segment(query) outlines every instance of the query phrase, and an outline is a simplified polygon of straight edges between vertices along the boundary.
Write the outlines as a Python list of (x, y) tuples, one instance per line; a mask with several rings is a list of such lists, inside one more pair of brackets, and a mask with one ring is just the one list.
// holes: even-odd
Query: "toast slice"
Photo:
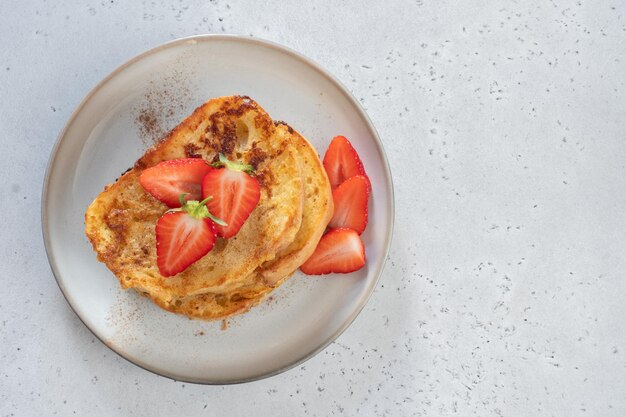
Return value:
[[(293, 145), (289, 132), (274, 125), (268, 114), (254, 100), (241, 96), (229, 96), (210, 100), (200, 107), (169, 134), (167, 138), (147, 151), (132, 168), (101, 193), (88, 208), (85, 217), (85, 232), (98, 256), (117, 277), (123, 288), (133, 288), (152, 299), (160, 305), (174, 305), (180, 299), (206, 293), (227, 293), (250, 284), (249, 276), (261, 265), (273, 259), (292, 243), (301, 225), (304, 190), (297, 148)], [(176, 276), (167, 278), (160, 275), (156, 261), (155, 223), (168, 208), (142, 189), (137, 179), (143, 170), (165, 160), (189, 157), (199, 157), (210, 163), (216, 160), (221, 151), (229, 158), (253, 165), (262, 188), (260, 202), (237, 235), (229, 239), (219, 239), (211, 252)]]
[(321, 161), (314, 147), (297, 131), (283, 122), (279, 122), (278, 129), (286, 130), (292, 135), (292, 142), (296, 148), (300, 162), (304, 196), (303, 215), (301, 225), (294, 239), (287, 247), (280, 251), (275, 259), (266, 262), (255, 271), (262, 276), (265, 283), (270, 286), (278, 286), (285, 278), (289, 276), (312, 255), (333, 214), (333, 199), (329, 180)]
[(261, 265), (243, 281), (239, 287), (227, 292), (211, 292), (168, 301), (151, 297), (156, 304), (169, 311), (200, 319), (220, 319), (245, 312), (260, 302), (275, 288), (282, 284), (314, 251), (333, 213), (333, 200), (329, 181), (320, 159), (312, 145), (301, 135), (283, 122), (275, 122), (277, 129), (291, 136), (291, 142), (296, 148), (301, 171), (301, 178), (304, 185), (304, 204), (301, 225), (293, 241), (278, 253), (277, 257)]

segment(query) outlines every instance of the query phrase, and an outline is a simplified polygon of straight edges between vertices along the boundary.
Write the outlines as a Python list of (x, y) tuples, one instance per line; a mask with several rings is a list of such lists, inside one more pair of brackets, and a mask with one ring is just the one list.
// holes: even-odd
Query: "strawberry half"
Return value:
[(333, 190), (347, 179), (356, 175), (365, 175), (365, 171), (362, 163), (356, 151), (345, 136), (336, 136), (330, 143), (323, 160), (323, 164), (331, 184)]
[(139, 177), (139, 181), (142, 187), (155, 198), (172, 208), (180, 207), (179, 195), (186, 194), (186, 200), (199, 200), (201, 196), (201, 183), (203, 178), (212, 168), (203, 160), (199, 158), (184, 158), (165, 161), (144, 170)]
[(179, 197), (181, 208), (168, 211), (158, 219), (156, 226), (157, 262), (160, 274), (166, 277), (173, 276), (185, 270), (192, 264), (210, 252), (215, 242), (215, 222), (222, 222), (210, 214), (206, 206), (207, 200), (185, 202), (185, 197), (182, 193)]
[(333, 216), (328, 225), (331, 228), (350, 228), (360, 234), (365, 230), (368, 220), (368, 202), (370, 191), (370, 183), (368, 177), (361, 175), (356, 175), (346, 180), (333, 191), (334, 211)]
[(347, 228), (331, 229), (327, 234), (323, 236), (319, 242), (317, 247), (312, 255), (300, 268), (305, 274), (312, 275), (318, 275), (332, 273), (348, 273), (353, 272), (363, 267), (365, 263), (365, 253), (364, 246), (357, 231)]
[(226, 225), (218, 225), (216, 228), (218, 236), (226, 238), (234, 236), (241, 228), (260, 200), (260, 185), (257, 179), (250, 175), (253, 171), (252, 166), (229, 161), (224, 155), (220, 153), (219, 161), (212, 165), (216, 167), (222, 166), (225, 168), (212, 170), (202, 179), (202, 198), (213, 197), (207, 204), (209, 210), (226, 223)]

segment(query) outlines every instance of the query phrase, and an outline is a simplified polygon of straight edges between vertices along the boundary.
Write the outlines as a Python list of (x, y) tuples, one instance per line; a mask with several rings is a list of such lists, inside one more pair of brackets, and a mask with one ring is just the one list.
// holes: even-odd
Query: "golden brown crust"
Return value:
[[(85, 230), (100, 260), (105, 263), (118, 278), (123, 288), (133, 288), (166, 310), (201, 319), (220, 319), (245, 312), (262, 300), (308, 258), (316, 246), (332, 214), (332, 197), (329, 182), (317, 153), (306, 139), (284, 122), (274, 122), (257, 103), (245, 96), (215, 98), (199, 107), (161, 142), (151, 148), (113, 184), (107, 186), (88, 208), (85, 217)], [(145, 192), (137, 181), (141, 171), (164, 160), (187, 157), (202, 158), (208, 162), (216, 161), (219, 151), (230, 157), (253, 165), (262, 189), (261, 201), (240, 232), (229, 240), (219, 239), (211, 252), (186, 270), (172, 278), (164, 278), (159, 274), (156, 261), (155, 223), (168, 208)]]
[[(108, 187), (97, 197), (87, 210), (85, 231), (100, 258), (119, 279), (123, 288), (136, 288), (163, 306), (175, 299), (208, 292), (224, 292), (248, 284), (244, 281), (260, 264), (275, 257), (277, 251), (293, 240), (300, 226), (302, 215), (302, 183), (295, 149), (286, 135), (276, 129), (268, 115), (253, 101), (244, 97), (235, 96), (213, 99), (201, 106), (170, 133), (167, 138), (150, 149), (136, 162), (133, 168)], [(220, 239), (212, 251), (185, 271), (171, 278), (165, 278), (160, 275), (156, 263), (155, 223), (168, 208), (145, 192), (137, 181), (141, 171), (164, 160), (187, 157), (191, 152), (209, 162), (217, 157), (218, 152), (224, 152), (230, 158), (246, 162), (253, 158), (262, 179), (261, 200), (237, 236), (227, 240)]]
[(220, 319), (244, 312), (261, 302), (271, 291), (283, 283), (314, 251), (332, 215), (333, 203), (329, 180), (314, 148), (305, 138), (282, 122), (280, 129), (285, 129), (290, 133), (292, 142), (298, 151), (302, 180), (305, 185), (303, 192), (305, 196), (301, 226), (293, 241), (278, 253), (276, 258), (265, 263), (256, 269), (246, 281), (253, 283), (226, 293), (216, 294), (206, 294), (178, 299), (167, 305), (159, 304), (169, 311), (200, 319)]
[(263, 278), (264, 282), (270, 286), (277, 286), (311, 256), (328, 224), (333, 214), (333, 199), (329, 181), (320, 159), (314, 147), (300, 134), (284, 122), (279, 122), (278, 129), (287, 129), (292, 135), (294, 143), (297, 148), (302, 167), (304, 190), (304, 200), (303, 217), (300, 228), (294, 240), (288, 246), (278, 253), (276, 259), (264, 263), (257, 271)]
[(174, 300), (168, 304), (159, 299), (153, 299), (154, 302), (162, 308), (171, 312), (184, 315), (190, 318), (209, 320), (223, 319), (228, 317), (246, 312), (255, 305), (259, 304), (272, 289), (262, 284), (252, 284), (230, 292), (217, 294), (212, 293), (208, 293)]

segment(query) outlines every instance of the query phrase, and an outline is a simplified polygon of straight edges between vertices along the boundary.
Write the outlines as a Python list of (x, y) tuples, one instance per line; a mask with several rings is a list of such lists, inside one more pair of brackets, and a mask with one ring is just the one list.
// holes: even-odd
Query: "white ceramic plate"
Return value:
[[(148, 51), (120, 67), (93, 89), (78, 107), (61, 133), (50, 158), (42, 198), (43, 233), (49, 261), (59, 285), (70, 305), (89, 329), (112, 350), (145, 369), (174, 379), (198, 383), (222, 384), (249, 381), (276, 374), (299, 364), (324, 348), (346, 329), (365, 305), (381, 274), (390, 243), (393, 223), (393, 193), (390, 172), (381, 143), (373, 126), (357, 102), (341, 84), (321, 68), (302, 56), (279, 45), (251, 38), (206, 35), (177, 40)], [(251, 96), (275, 119), (286, 121), (306, 136), (322, 155), (333, 135), (342, 134), (348, 137), (360, 154), (372, 184), (368, 227), (362, 237), (366, 246), (367, 265), (353, 274), (307, 277), (298, 272), (268, 299), (247, 313), (230, 320), (228, 331), (220, 330), (220, 323), (193, 320), (163, 311), (132, 291), (123, 291), (112, 273), (98, 260), (83, 232), (85, 209), (101, 190), (133, 164), (149, 145), (136, 120), (143, 110), (157, 111), (170, 129), (210, 97), (240, 94)]]

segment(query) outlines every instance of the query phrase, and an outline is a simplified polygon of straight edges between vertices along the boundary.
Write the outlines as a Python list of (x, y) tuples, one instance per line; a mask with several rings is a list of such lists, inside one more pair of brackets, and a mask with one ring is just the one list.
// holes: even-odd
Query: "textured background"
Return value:
[[(626, 416), (626, 256), (626, 4), (622, 1), (450, 1), (318, 2), (128, 1), (5, 1), (0, 1), (0, 144), (2, 148), (0, 242), (0, 415), (198, 415), (579, 416)], [(271, 379), (238, 386), (214, 387), (178, 383), (150, 374), (118, 357), (92, 336), (67, 305), (55, 283), (46, 260), (40, 230), (40, 196), (46, 162), (57, 135), (82, 97), (101, 79), (132, 56), (168, 40), (200, 33), (240, 33), (279, 42), (308, 56), (337, 76), (363, 104), (380, 134), (390, 160), (396, 191), (396, 230), (387, 266), (378, 288), (359, 318), (336, 342), (306, 364)]]

